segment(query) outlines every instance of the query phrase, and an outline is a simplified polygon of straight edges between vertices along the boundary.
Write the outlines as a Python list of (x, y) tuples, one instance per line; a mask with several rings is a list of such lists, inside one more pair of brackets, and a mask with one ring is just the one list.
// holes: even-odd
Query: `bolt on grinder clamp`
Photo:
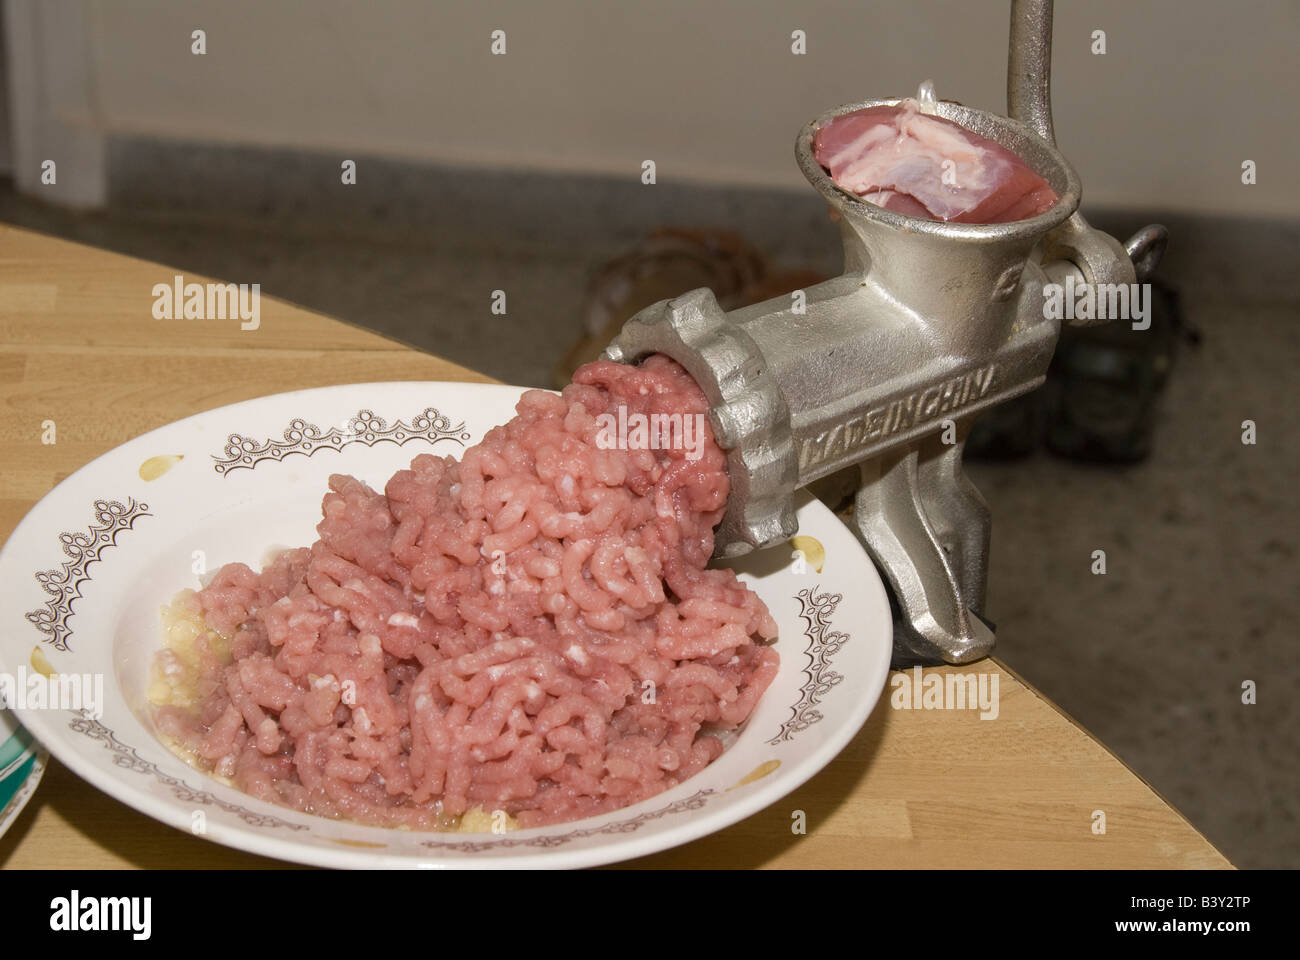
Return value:
[(717, 441), (727, 453), (732, 489), (726, 513), (716, 532), (716, 556), (732, 557), (786, 541), (797, 532), (793, 497), (798, 488), (854, 464), (860, 470), (851, 525), (887, 583), (895, 613), (894, 664), (968, 663), (991, 653), (994, 633), (980, 617), (987, 589), (990, 509), (962, 470), (963, 444), (978, 413), (1042, 385), (1060, 332), (1060, 321), (1044, 315), (1043, 285), (1073, 275), (1077, 283), (1130, 283), (1156, 266), (1166, 241), (1164, 227), (1147, 227), (1125, 245), (1090, 227), (1077, 212), (1081, 188), (1076, 174), (1054, 145), (1050, 106), (1051, 4), (1050, 0), (1012, 0), (1007, 110), (1014, 119), (940, 100), (932, 112), (1007, 148), (1047, 181), (1060, 199), (1050, 210), (1025, 220), (973, 225), (915, 218), (867, 202), (837, 186), (813, 156), (813, 135), (830, 118), (874, 106), (898, 105), (899, 99), (871, 100), (835, 108), (803, 127), (796, 140), (796, 161), (811, 184), (839, 214), (844, 248), (844, 274), (807, 289), (798, 310), (789, 295), (726, 313), (707, 287), (652, 305), (631, 318), (605, 352), (606, 358), (625, 363), (663, 352), (694, 376), (711, 404), (710, 419)]

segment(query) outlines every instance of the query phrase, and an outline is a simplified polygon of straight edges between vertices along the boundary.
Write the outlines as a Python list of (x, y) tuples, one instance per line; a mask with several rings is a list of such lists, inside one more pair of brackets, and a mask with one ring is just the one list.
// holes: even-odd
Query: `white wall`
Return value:
[(63, 206), (92, 208), (102, 206), (106, 197), (105, 132), (101, 114), (96, 110), (97, 91), (92, 52), (100, 38), (91, 35), (95, 21), (90, 17), (86, 0), (3, 0), (3, 31), (5, 47), (6, 122), (9, 133), (10, 166), (18, 189)]
[[(256, 0), (89, 0), (95, 110), (104, 131), (295, 147), (349, 154), (374, 153), (427, 160), (604, 172), (636, 177), (643, 159), (656, 159), (660, 177), (799, 187), (803, 182), (792, 161), (792, 141), (800, 124), (827, 107), (852, 100), (911, 92), (922, 78), (933, 77), (940, 95), (998, 111), (1004, 109), (1007, 0), (771, 0), (743, 3), (736, 0), (445, 0), (437, 3)], [(1293, 0), (1095, 0), (1061, 0), (1056, 15), (1054, 98), (1057, 137), (1083, 178), (1086, 202), (1300, 217), (1296, 93), (1300, 88), (1300, 4)], [(508, 55), (489, 55), (489, 32), (507, 30)], [(808, 34), (807, 56), (790, 54), (790, 32), (798, 27)], [(1241, 162), (1256, 160), (1259, 183), (1251, 188), (1240, 184)], [(1093, 29), (1107, 31), (1108, 55), (1089, 53)], [(207, 31), (207, 56), (189, 53), (194, 28)]]
[(3, 41), (4, 37), (4, 18), (0, 15), (0, 175), (8, 175), (12, 169), (11, 130), (8, 111), (8, 73), (6, 61), (6, 52)]

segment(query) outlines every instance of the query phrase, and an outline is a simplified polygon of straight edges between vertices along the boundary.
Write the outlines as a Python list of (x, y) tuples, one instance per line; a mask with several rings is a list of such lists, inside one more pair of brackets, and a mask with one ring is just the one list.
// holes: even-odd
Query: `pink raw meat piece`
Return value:
[(900, 105), (868, 108), (834, 118), (817, 131), (813, 143), (815, 157), (840, 187), (894, 212), (935, 220), (971, 223), (1007, 222), (1035, 216), (1049, 210), (1059, 198), (1050, 185), (1014, 154), (994, 142), (945, 119), (922, 113), (918, 101), (906, 98)]

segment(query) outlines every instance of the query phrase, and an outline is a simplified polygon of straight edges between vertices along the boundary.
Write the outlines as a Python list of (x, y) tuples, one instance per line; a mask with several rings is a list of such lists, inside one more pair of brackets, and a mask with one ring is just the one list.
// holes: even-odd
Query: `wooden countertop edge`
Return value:
[(1223, 860), (1224, 867), (1234, 870), (1238, 869), (1188, 818), (1140, 773), (1134, 769), (1110, 747), (1090, 732), (1071, 715), (1040, 691), (1015, 670), (995, 655), (988, 658), (996, 665), (1010, 675), (1037, 699), (1099, 746), (1110, 757), (1144, 786), (1162, 803), (1179, 818), (1182, 824)]

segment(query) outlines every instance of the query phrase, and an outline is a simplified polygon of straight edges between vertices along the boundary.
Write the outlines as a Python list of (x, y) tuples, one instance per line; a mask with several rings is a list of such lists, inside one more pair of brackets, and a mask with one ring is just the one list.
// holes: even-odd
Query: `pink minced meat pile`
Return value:
[(996, 143), (943, 118), (922, 113), (918, 100), (905, 99), (897, 106), (872, 107), (835, 117), (816, 130), (813, 155), (838, 185), (872, 203), (900, 213), (926, 219), (980, 224), (1015, 221), (1038, 215), (1052, 208), (1059, 198), (1050, 185), (1017, 156)]
[(331, 477), (315, 544), (282, 553), (259, 574), (242, 564), (225, 565), (198, 595), (208, 627), (231, 639), (232, 662), (204, 656), (198, 713), (165, 706), (155, 712), (160, 729), (250, 794), (303, 811), (383, 825), (433, 829), (473, 807), (507, 811), (525, 828), (595, 815), (645, 799), (699, 772), (723, 751), (716, 734), (743, 723), (777, 672), (776, 626), (763, 602), (728, 569), (705, 569), (730, 488), (724, 458), (705, 422), (704, 449), (605, 449), (597, 440), (599, 414), (707, 414), (708, 402), (694, 381), (673, 361), (656, 355), (637, 367), (597, 361), (580, 369), (560, 396), (536, 390), (522, 394), (515, 419), (491, 430), (459, 460), (423, 454), (389, 479), (382, 494), (348, 475)]

